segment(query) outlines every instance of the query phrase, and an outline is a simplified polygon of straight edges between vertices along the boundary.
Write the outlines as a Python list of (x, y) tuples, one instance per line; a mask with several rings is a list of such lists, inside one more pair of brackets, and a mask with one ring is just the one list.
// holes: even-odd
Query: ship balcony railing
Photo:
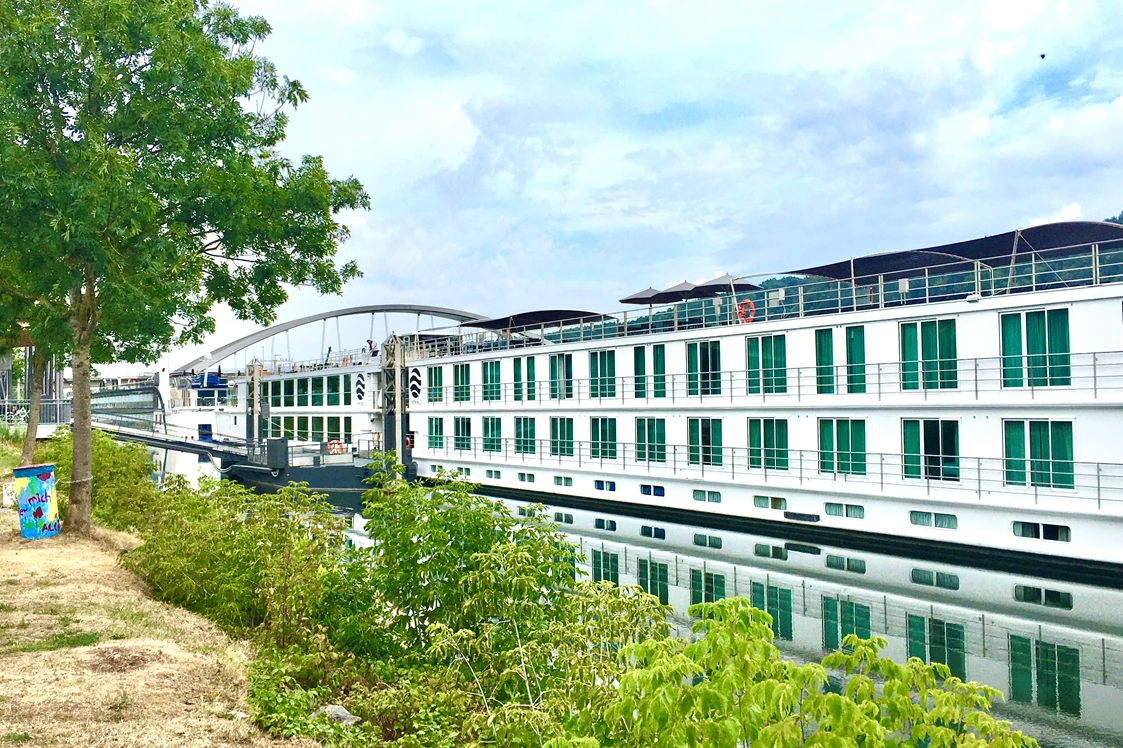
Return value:
[(262, 368), (265, 375), (272, 375), (307, 372), (312, 372), (335, 368), (345, 368), (355, 366), (379, 365), (381, 361), (381, 354), (371, 355), (368, 348), (357, 348), (333, 352), (318, 359), (293, 360), (295, 359), (274, 357), (261, 363)]
[(1003, 504), (1069, 512), (1077, 511), (1123, 513), (1123, 464), (1082, 462), (1037, 457), (985, 458), (937, 455), (789, 449), (764, 446), (742, 447), (564, 440), (446, 435), (421, 437), (413, 452), (415, 458), (471, 461), (562, 470), (577, 469), (599, 473), (598, 477), (645, 475), (737, 483), (766, 490), (802, 489), (916, 499), (927, 497), (973, 501), (1007, 497)]
[[(39, 424), (44, 425), (70, 424), (72, 420), (72, 400), (41, 400), (39, 406)], [(0, 421), (9, 427), (21, 424), (26, 424), (31, 411), (31, 402), (27, 400), (0, 400)]]
[(755, 310), (755, 321), (769, 321), (892, 308), (1030, 292), (1100, 285), (1123, 281), (1123, 242), (1118, 241), (1018, 253), (1012, 263), (1010, 255), (974, 261), (962, 260), (914, 271), (841, 281), (801, 276), (763, 281), (766, 288), (674, 303), (568, 320), (544, 325), (465, 333), (458, 327), (435, 339), (408, 342), (406, 361), (553, 345), (564, 343), (606, 340), (686, 330), (740, 326), (750, 335), (754, 325), (741, 323), (737, 310), (740, 303), (751, 300)]
[(663, 405), (719, 405), (725, 402), (800, 402), (817, 398), (832, 405), (845, 403), (845, 396), (863, 396), (879, 400), (890, 397), (954, 400), (993, 400), (993, 392), (1032, 400), (1073, 391), (1090, 400), (1123, 394), (1123, 352), (1097, 352), (1093, 353), (1048, 353), (1025, 355), (799, 367), (762, 367), (755, 370), (600, 377), (424, 387), (410, 405), (423, 410), (426, 405), (531, 407), (588, 404), (608, 406)]

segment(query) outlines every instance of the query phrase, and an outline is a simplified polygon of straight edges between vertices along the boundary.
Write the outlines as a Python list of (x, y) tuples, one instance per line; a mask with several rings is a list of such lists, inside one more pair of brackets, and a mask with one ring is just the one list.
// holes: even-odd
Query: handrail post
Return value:
[(1092, 244), (1092, 281), (1093, 285), (1099, 285), (1100, 281), (1100, 274), (1098, 250), (1098, 244)]
[(884, 279), (883, 275), (878, 275), (878, 308), (883, 310), (884, 306)]
[(804, 317), (804, 285), (801, 284), (798, 288), (798, 309), (800, 318)]
[(981, 261), (977, 260), (974, 262), (975, 268), (975, 293), (981, 297)]

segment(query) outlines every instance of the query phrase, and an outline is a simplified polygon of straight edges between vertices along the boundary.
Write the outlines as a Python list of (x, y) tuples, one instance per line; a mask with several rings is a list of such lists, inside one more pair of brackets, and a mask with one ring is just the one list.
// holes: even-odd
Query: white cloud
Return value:
[(409, 57), (414, 55), (421, 51), (424, 47), (424, 42), (421, 38), (414, 36), (410, 36), (400, 29), (396, 29), (386, 33), (383, 37), (383, 41), (385, 45), (403, 57)]
[(1027, 226), (1035, 226), (1062, 221), (1076, 221), (1081, 220), (1083, 216), (1081, 206), (1078, 202), (1062, 206), (1059, 212), (1053, 214), (1032, 219)]

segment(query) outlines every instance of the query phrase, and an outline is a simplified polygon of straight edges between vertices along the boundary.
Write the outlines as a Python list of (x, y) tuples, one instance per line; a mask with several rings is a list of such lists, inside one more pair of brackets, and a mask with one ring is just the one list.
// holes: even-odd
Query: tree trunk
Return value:
[(43, 377), (46, 367), (45, 357), (38, 348), (33, 348), (31, 357), (30, 372), (25, 373), (25, 379), (29, 388), (30, 400), (26, 434), (23, 443), (20, 464), (22, 466), (30, 465), (34, 460), (34, 455), (43, 385)]
[(70, 324), (74, 346), (71, 359), (73, 375), (72, 389), (73, 445), (73, 459), (68, 508), (63, 530), (89, 536), (91, 529), (92, 468), (91, 377), (91, 348), (97, 321), (97, 304), (95, 283), (91, 269), (87, 271), (83, 288), (73, 289), (70, 294)]

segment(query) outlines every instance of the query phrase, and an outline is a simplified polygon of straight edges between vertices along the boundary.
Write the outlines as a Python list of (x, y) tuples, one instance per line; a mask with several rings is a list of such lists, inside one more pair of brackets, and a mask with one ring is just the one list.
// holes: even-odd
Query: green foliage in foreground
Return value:
[[(298, 485), (264, 497), (222, 481), (194, 490), (174, 480), (144, 509), (127, 512), (147, 519), (138, 529), (146, 541), (123, 562), (148, 580), (159, 597), (202, 613), (232, 632), (254, 637), (260, 645), (249, 676), (255, 722), (277, 736), (309, 736), (328, 746), (547, 746), (551, 748), (714, 746), (938, 748), (976, 746), (1015, 748), (1037, 744), (988, 714), (998, 691), (951, 677), (947, 668), (913, 659), (902, 665), (879, 656), (886, 642), (847, 637), (844, 650), (803, 666), (785, 659), (773, 644), (770, 616), (738, 597), (691, 607), (696, 623), (689, 641), (670, 636), (666, 608), (638, 588), (578, 580), (573, 563), (575, 550), (542, 514), (514, 517), (500, 504), (472, 494), (472, 486), (449, 475), (430, 487), (407, 484), (395, 474), (381, 477), (365, 498), (373, 549), (347, 548), (341, 541), (340, 524), (321, 497)], [(313, 715), (317, 707), (340, 703), (364, 720), (348, 729)]]

